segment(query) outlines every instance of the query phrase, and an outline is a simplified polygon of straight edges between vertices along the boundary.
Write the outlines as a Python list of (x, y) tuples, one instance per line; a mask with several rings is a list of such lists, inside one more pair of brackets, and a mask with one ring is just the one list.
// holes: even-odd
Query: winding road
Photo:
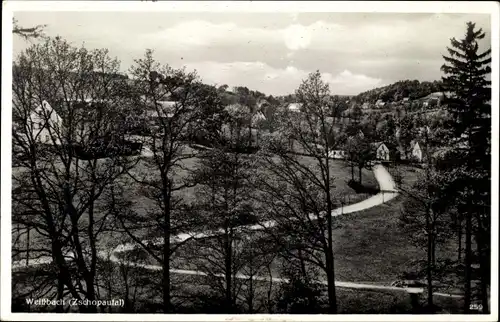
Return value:
[[(395, 184), (392, 177), (384, 166), (377, 164), (372, 167), (375, 177), (378, 182), (380, 192), (373, 196), (360, 202), (338, 208), (332, 211), (332, 216), (337, 216), (362, 211), (380, 205), (393, 199), (398, 195)], [(162, 270), (161, 265), (148, 265), (140, 263), (130, 262), (125, 262), (116, 256), (118, 253), (132, 250), (140, 246), (136, 244), (129, 243), (119, 245), (111, 251), (102, 251), (98, 253), (99, 257), (109, 259), (114, 262), (139, 267), (150, 270)], [(410, 293), (423, 293), (424, 289), (416, 287), (401, 287), (382, 285), (354, 283), (356, 282), (335, 281), (336, 287), (356, 289), (375, 290), (383, 290), (400, 291)], [(172, 237), (171, 242), (181, 242), (191, 238), (201, 238), (211, 236), (219, 233), (219, 231), (206, 231), (204, 232), (189, 232), (180, 234)], [(20, 269), (24, 267), (52, 263), (52, 257), (46, 256), (30, 260), (29, 265), (23, 260), (17, 261), (12, 263), (12, 269)], [(273, 227), (277, 225), (276, 221), (272, 220), (253, 225), (240, 226), (239, 229), (247, 231), (251, 230), (253, 231), (265, 229)], [(199, 271), (176, 269), (171, 269), (172, 273), (177, 274), (206, 276), (206, 273)], [(247, 280), (251, 278), (255, 280), (264, 281), (269, 281), (270, 277), (256, 276), (249, 276), (241, 274), (237, 274), (235, 278)], [(434, 293), (435, 296), (454, 297), (462, 297), (462, 295), (439, 293)], [(271, 280), (277, 283), (285, 283), (289, 280), (282, 278), (272, 277)], [(158, 239), (153, 241), (149, 240), (143, 242), (159, 244), (163, 243), (163, 239)], [(67, 253), (68, 258), (73, 257), (71, 253)], [(326, 284), (326, 281), (321, 281), (322, 284)], [(224, 277), (222, 273), (219, 277)], [(315, 216), (311, 216), (313, 220)]]

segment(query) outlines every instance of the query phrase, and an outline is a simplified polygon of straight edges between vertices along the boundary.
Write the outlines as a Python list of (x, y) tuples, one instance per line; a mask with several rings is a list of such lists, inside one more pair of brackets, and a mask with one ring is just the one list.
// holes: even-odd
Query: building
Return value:
[(420, 163), (426, 160), (426, 152), (425, 147), (421, 142), (415, 141), (412, 146), (411, 151), (411, 158), (416, 161)]
[(370, 104), (367, 102), (366, 102), (362, 104), (362, 109), (369, 109), (370, 108)]
[(377, 108), (383, 108), (386, 104), (383, 100), (379, 99), (375, 104)]
[(264, 114), (263, 113), (259, 111), (253, 115), (251, 120), (252, 126), (258, 126), (259, 124), (260, 123), (266, 120), (266, 118)]
[(61, 131), (63, 127), (63, 120), (47, 101), (44, 100), (41, 105), (40, 105), (30, 114), (28, 122), (31, 129), (32, 135), (35, 141), (45, 144), (53, 144), (57, 145), (61, 144), (60, 138), (62, 135)]
[(174, 116), (175, 110), (177, 106), (175, 101), (158, 101), (157, 103), (160, 105), (158, 109), (154, 108), (145, 111), (145, 116), (152, 121), (157, 119), (160, 118), (171, 118)]
[(288, 106), (288, 110), (294, 112), (300, 112), (301, 110), (302, 104), (300, 103), (290, 103)]
[(329, 151), (329, 158), (334, 159), (345, 159), (347, 157), (347, 153), (343, 150), (331, 150), (333, 151)]
[(371, 143), (371, 145), (375, 152), (376, 160), (387, 161), (389, 161), (391, 158), (391, 154), (389, 149), (386, 144), (385, 144), (382, 142), (374, 142), (376, 143)]

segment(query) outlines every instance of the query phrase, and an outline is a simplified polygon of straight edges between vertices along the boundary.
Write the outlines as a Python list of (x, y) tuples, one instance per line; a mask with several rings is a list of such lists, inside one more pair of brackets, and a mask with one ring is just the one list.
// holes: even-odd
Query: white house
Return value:
[(376, 159), (378, 160), (389, 161), (390, 159), (390, 152), (388, 147), (382, 142), (376, 142), (371, 144), (376, 154)]
[(414, 142), (413, 146), (411, 150), (411, 155), (413, 159), (419, 162), (422, 162), (425, 158), (425, 153), (424, 146), (422, 145), (418, 142)]
[(347, 155), (345, 151), (343, 150), (332, 150), (334, 151), (329, 151), (329, 158), (336, 159), (345, 159)]
[(58, 114), (51, 106), (48, 102), (44, 100), (30, 115), (28, 120), (34, 140), (38, 142), (46, 144), (54, 144), (58, 145), (61, 144), (59, 137), (61, 136), (61, 132), (63, 125), (62, 118)]
[(384, 107), (386, 103), (382, 100), (380, 98), (378, 101), (377, 99), (376, 105), (375, 103), (376, 107), (380, 108)]
[(296, 112), (300, 112), (302, 105), (301, 103), (290, 103), (288, 106), (288, 110), (291, 111)]
[(368, 102), (364, 102), (362, 105), (362, 109), (369, 109), (370, 108), (370, 104)]

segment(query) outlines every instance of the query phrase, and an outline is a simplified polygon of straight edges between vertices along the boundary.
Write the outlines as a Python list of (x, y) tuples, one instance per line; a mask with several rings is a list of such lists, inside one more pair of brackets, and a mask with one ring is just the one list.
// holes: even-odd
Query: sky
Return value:
[[(379, 13), (308, 13), (210, 12), (59, 12), (15, 12), (14, 16), (22, 26), (46, 24), (45, 33), (49, 36), (61, 36), (77, 46), (84, 44), (88, 48), (108, 48), (110, 53), (121, 61), (121, 67), (124, 72), (134, 63), (134, 59), (141, 58), (147, 48), (153, 49), (155, 58), (161, 63), (177, 68), (184, 67), (188, 70), (196, 70), (205, 83), (221, 85), (242, 86), (271, 95), (286, 95), (294, 92), (309, 73), (319, 70), (325, 81), (329, 83), (332, 94), (351, 95), (406, 79), (429, 81), (440, 79), (442, 75), (440, 68), (444, 61), (442, 57), (452, 37), (463, 38), (467, 21), (472, 21), (486, 32), (486, 37), (480, 47), (491, 47), (490, 16), (485, 14)], [(19, 37), (14, 37), (13, 43), (14, 57), (31, 44)]]

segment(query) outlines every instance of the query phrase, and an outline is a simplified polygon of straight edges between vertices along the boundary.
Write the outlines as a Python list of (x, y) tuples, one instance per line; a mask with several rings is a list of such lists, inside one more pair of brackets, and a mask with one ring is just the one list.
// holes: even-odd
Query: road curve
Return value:
[[(338, 208), (332, 211), (332, 216), (337, 216), (362, 211), (382, 204), (391, 200), (396, 197), (398, 193), (393, 179), (385, 167), (379, 164), (373, 166), (372, 170), (378, 183), (380, 192), (373, 196), (360, 202)], [(119, 245), (110, 252), (102, 251), (98, 253), (99, 257), (110, 260), (113, 262), (139, 267), (150, 270), (162, 270), (161, 265), (149, 265), (120, 260), (116, 255), (118, 253), (132, 250), (139, 246), (137, 244), (127, 243)], [(400, 291), (410, 293), (422, 293), (425, 289), (410, 287), (400, 287), (340, 281), (335, 282), (336, 287), (356, 289), (377, 290), (385, 290)], [(200, 238), (210, 236), (219, 233), (219, 231), (206, 231), (204, 232), (189, 232), (180, 234), (172, 237), (171, 242), (181, 242), (191, 238)], [(260, 230), (273, 227), (277, 225), (276, 221), (271, 220), (259, 224), (242, 226), (238, 229), (251, 230)], [(172, 273), (177, 274), (206, 276), (206, 273), (199, 271), (176, 269), (171, 269)], [(53, 259), (48, 256), (30, 260), (29, 266), (33, 266), (50, 263)], [(265, 281), (269, 281), (270, 277), (256, 276), (249, 276), (238, 273), (235, 277), (239, 279), (251, 279)], [(27, 266), (25, 261), (21, 260), (12, 263), (12, 270), (23, 268)], [(434, 293), (435, 296), (454, 297), (462, 297), (461, 295), (438, 293)], [(277, 283), (287, 282), (287, 279), (272, 277), (271, 280)], [(152, 241), (156, 244), (161, 244), (164, 240), (159, 239)], [(323, 285), (327, 281), (321, 281)], [(152, 242), (150, 240), (142, 242)]]

